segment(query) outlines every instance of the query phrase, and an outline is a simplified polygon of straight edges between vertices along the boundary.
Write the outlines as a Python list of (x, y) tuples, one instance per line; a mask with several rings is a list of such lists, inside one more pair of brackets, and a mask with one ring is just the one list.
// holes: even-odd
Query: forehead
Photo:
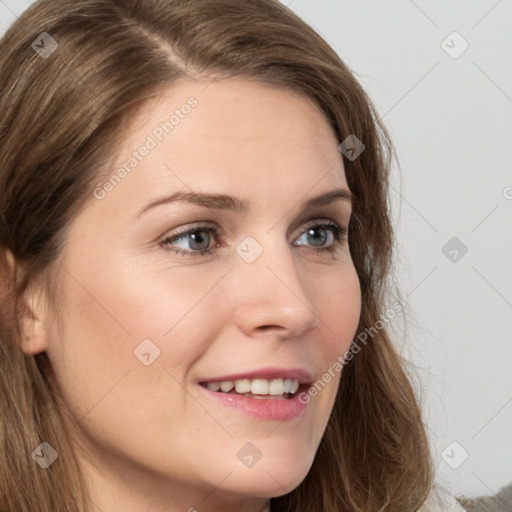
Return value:
[(109, 199), (138, 203), (152, 193), (179, 188), (237, 193), (243, 191), (245, 196), (272, 184), (273, 193), (292, 189), (302, 196), (318, 181), (324, 179), (333, 186), (346, 185), (341, 156), (337, 148), (338, 141), (324, 114), (310, 98), (288, 89), (250, 80), (230, 78), (218, 81), (179, 81), (149, 102), (131, 119), (123, 141), (103, 180), (120, 173), (123, 178), (109, 189)]

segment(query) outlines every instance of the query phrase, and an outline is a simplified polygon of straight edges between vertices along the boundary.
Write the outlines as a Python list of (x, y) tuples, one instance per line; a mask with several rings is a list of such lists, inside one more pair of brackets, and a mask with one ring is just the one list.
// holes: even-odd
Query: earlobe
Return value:
[(20, 341), (23, 352), (29, 355), (33, 355), (47, 350), (47, 340), (46, 318), (44, 306), (44, 302), (39, 294), (33, 291), (28, 291), (23, 295), (22, 302), (19, 306), (19, 317), (21, 337)]

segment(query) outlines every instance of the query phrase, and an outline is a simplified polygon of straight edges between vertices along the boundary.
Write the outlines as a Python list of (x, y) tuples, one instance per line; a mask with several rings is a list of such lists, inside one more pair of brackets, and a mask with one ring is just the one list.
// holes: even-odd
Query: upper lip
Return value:
[(218, 376), (210, 378), (206, 378), (201, 380), (202, 383), (214, 382), (233, 381), (245, 379), (255, 379), (259, 378), (269, 380), (278, 379), (282, 378), (283, 379), (297, 380), (301, 384), (307, 384), (312, 382), (312, 377), (310, 372), (303, 368), (283, 368), (267, 367), (252, 371), (227, 375)]

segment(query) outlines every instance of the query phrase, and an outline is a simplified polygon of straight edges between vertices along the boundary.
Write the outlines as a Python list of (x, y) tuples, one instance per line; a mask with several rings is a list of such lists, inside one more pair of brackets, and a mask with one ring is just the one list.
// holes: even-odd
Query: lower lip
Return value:
[(260, 399), (248, 397), (240, 394), (218, 392), (212, 391), (203, 386), (199, 385), (203, 392), (213, 399), (227, 406), (232, 407), (250, 416), (268, 420), (279, 421), (291, 420), (300, 417), (304, 412), (307, 405), (300, 402), (298, 398), (301, 392), (299, 392), (289, 399), (274, 399), (264, 398)]

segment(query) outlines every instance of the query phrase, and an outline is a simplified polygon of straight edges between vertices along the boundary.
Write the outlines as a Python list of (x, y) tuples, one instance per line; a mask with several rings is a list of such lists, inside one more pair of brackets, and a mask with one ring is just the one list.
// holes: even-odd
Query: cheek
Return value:
[[(361, 312), (361, 296), (359, 280), (355, 268), (352, 266), (344, 268), (342, 272), (337, 273), (335, 278), (324, 281), (325, 289), (319, 291), (319, 298), (316, 303), (319, 316), (323, 325), (323, 336), (315, 337), (316, 348), (311, 350), (311, 354), (316, 354), (316, 367), (322, 370), (308, 392), (312, 403), (316, 403), (320, 417), (327, 419), (332, 409), (343, 370), (343, 357), (349, 349), (356, 334)], [(322, 424), (318, 430), (324, 429)]]
[[(136, 460), (151, 456), (144, 452), (152, 441), (166, 443), (161, 433), (166, 433), (170, 439), (179, 438), (184, 425), (176, 420), (176, 410), (188, 418), (197, 419), (190, 426), (199, 424), (204, 411), (182, 391), (188, 370), (202, 355), (225, 323), (225, 317), (220, 308), (228, 306), (219, 300), (215, 286), (224, 272), (213, 272), (198, 279), (185, 272), (168, 272), (128, 278), (129, 270), (112, 272), (88, 265), (81, 266), (69, 264), (63, 291), (66, 299), (62, 313), (64, 331), (60, 337), (56, 329), (52, 329), (48, 352), (62, 396), (81, 432), (104, 450), (116, 445)], [(152, 434), (148, 440), (148, 425), (152, 426)], [(143, 340), (152, 340), (144, 342), (143, 350), (137, 350)], [(213, 432), (215, 425), (209, 425)]]
[(359, 322), (361, 310), (361, 298), (360, 283), (355, 268), (351, 265), (337, 274), (335, 278), (323, 281), (324, 287), (318, 291), (317, 311), (325, 326), (326, 331), (332, 335), (327, 337), (325, 349), (332, 363), (339, 356), (344, 354), (349, 347), (355, 335)]
[(213, 300), (209, 293), (222, 276), (223, 272), (211, 272), (198, 278), (197, 269), (160, 272), (149, 275), (137, 275), (133, 268), (109, 265), (103, 260), (103, 266), (69, 264), (64, 289), (66, 300), (61, 313), (65, 329), (60, 338), (54, 328), (51, 334), (48, 353), (64, 393), (70, 393), (73, 389), (81, 391), (75, 398), (79, 399), (80, 413), (86, 413), (102, 395), (130, 371), (144, 370), (138, 389), (147, 389), (155, 384), (151, 377), (166, 368), (181, 381), (190, 365), (206, 350), (206, 341), (216, 337), (216, 325), (222, 325), (219, 315), (220, 301)]

